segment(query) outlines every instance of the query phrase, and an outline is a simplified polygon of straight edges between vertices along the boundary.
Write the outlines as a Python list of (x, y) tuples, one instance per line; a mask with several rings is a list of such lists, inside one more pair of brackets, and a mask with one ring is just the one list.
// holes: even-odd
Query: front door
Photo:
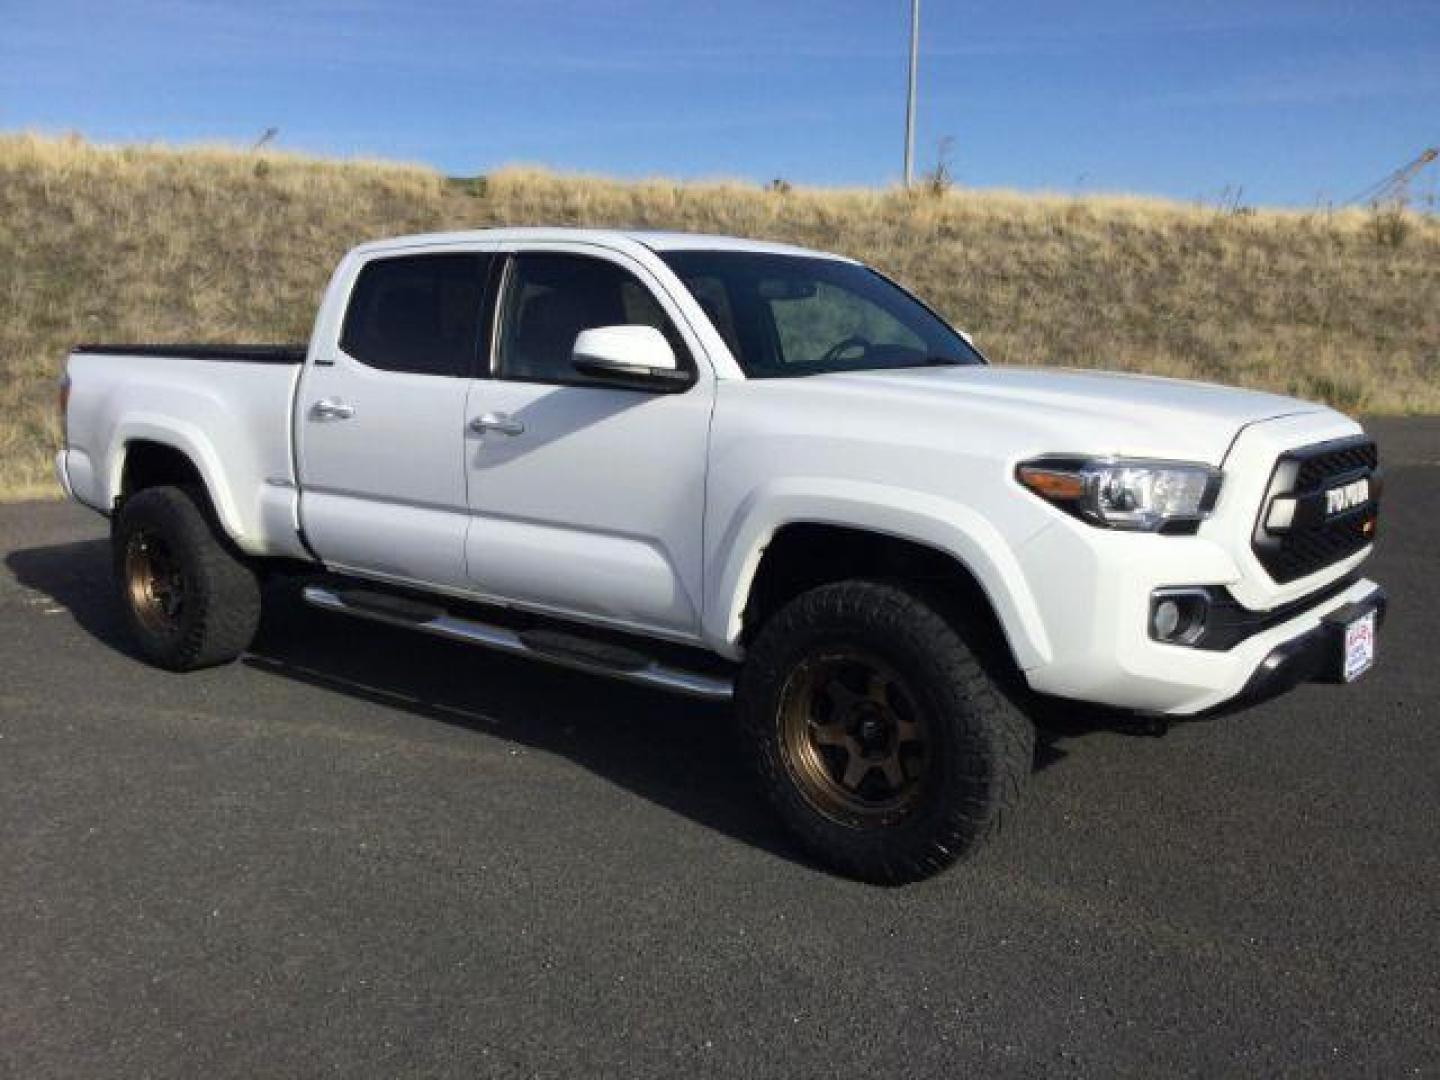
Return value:
[[(467, 461), (472, 519), (466, 544), (468, 572), (478, 592), (495, 599), (680, 639), (699, 637), (706, 458), (714, 383), (676, 327), (673, 308), (640, 265), (617, 255), (582, 254), (556, 245), (556, 249), (512, 254), (498, 303), (492, 377), (473, 382), (468, 406)], [(668, 337), (682, 367), (697, 377), (684, 393), (663, 393), (607, 387), (574, 370), (570, 358), (575, 338), (583, 328), (628, 324), (653, 325)]]

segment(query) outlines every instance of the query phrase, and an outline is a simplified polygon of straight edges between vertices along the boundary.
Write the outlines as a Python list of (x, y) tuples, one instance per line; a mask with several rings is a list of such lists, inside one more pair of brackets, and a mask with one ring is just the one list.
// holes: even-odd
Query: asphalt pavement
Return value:
[(734, 748), (727, 711), (306, 609), (284, 591), (272, 595), (253, 655), (223, 669), (178, 676), (147, 668), (124, 641), (111, 592), (105, 522), (70, 504), (0, 506), (0, 1077), (553, 1076), (1440, 1075), (1440, 660), (1436, 652), (1440, 557), (1440, 421), (1377, 421), (1387, 473), (1380, 546), (1368, 570), (1393, 596), (1377, 669), (1352, 688), (1310, 686), (1242, 714), (1175, 727), (1162, 737), (1080, 726), (1044, 744), (1017, 826), (975, 861), (922, 885), (887, 890), (838, 879), (800, 858), (750, 790)]

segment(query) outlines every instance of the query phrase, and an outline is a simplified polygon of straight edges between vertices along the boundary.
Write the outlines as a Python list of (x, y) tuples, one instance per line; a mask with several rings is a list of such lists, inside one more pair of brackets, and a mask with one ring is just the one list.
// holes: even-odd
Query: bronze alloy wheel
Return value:
[(893, 667), (872, 653), (853, 648), (833, 648), (809, 656), (792, 671), (780, 694), (778, 719), (781, 755), (797, 786), (814, 809), (847, 826), (870, 828), (891, 825), (908, 814), (919, 801), (929, 767), (928, 722), (909, 686)]
[(790, 600), (766, 618), (750, 643), (736, 683), (736, 717), (760, 789), (800, 846), (818, 862), (858, 880), (894, 885), (923, 879), (966, 857), (999, 831), (1033, 768), (1034, 729), (980, 662), (954, 624), (916, 591), (888, 581), (849, 579), (817, 586)]
[(112, 557), (116, 596), (139, 652), (157, 666), (174, 671), (188, 671), (233, 661), (249, 646), (258, 627), (261, 605), (259, 576), (226, 538), (202, 490), (176, 486), (153, 486), (131, 494), (120, 507), (112, 530)]
[(169, 544), (159, 533), (149, 530), (138, 530), (129, 537), (125, 550), (124, 569), (126, 588), (131, 606), (140, 622), (150, 631), (162, 634), (170, 633), (178, 624), (183, 612), (186, 598), (186, 583), (184, 573)]

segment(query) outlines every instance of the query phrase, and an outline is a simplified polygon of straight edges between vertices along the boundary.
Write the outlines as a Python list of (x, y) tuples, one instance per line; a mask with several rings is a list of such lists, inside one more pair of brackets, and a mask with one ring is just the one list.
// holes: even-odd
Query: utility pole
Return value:
[(918, 61), (919, 19), (920, 0), (911, 0), (911, 23), (907, 103), (905, 129), (904, 162), (904, 182), (906, 189), (912, 185), (913, 175), (913, 155), (917, 65)]

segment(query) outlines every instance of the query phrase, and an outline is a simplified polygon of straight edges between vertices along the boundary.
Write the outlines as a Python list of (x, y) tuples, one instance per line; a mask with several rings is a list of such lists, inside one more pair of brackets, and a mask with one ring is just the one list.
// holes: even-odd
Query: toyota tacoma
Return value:
[(307, 345), (82, 345), (70, 355), (60, 391), (65, 436), (56, 471), (67, 494), (110, 518), (118, 595), (140, 651), (177, 672), (231, 661), (251, 644), (267, 575), (303, 576), (303, 598), (316, 607), (705, 699), (730, 700), (764, 794), (798, 842), (825, 865), (862, 879), (897, 883), (927, 876), (975, 850), (1007, 820), (1032, 769), (1035, 709), (1081, 701), (1163, 720), (1212, 713), (1310, 681), (1351, 682), (1371, 665), (1386, 597), (1359, 569), (1372, 549), (1381, 481), (1375, 444), (1355, 422), (1326, 407), (1266, 393), (1134, 375), (994, 366), (931, 309), (887, 277), (849, 258), (752, 240), (640, 231), (506, 229), (389, 239), (352, 250), (333, 273)]

